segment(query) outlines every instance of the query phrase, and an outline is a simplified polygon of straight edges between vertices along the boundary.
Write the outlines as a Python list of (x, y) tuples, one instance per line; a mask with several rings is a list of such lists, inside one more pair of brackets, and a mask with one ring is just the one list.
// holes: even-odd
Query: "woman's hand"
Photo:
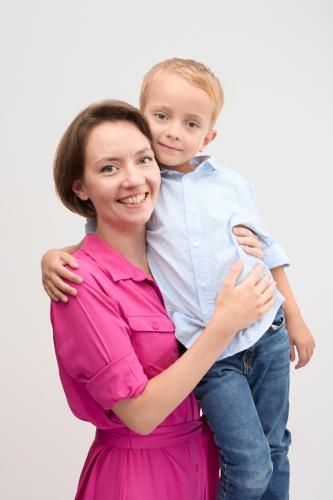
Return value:
[(243, 266), (241, 261), (237, 261), (231, 268), (221, 288), (217, 298), (215, 310), (210, 321), (210, 326), (214, 326), (221, 331), (221, 327), (228, 334), (234, 335), (239, 331), (249, 326), (259, 319), (271, 308), (275, 301), (274, 292), (276, 288), (276, 284), (269, 271), (262, 276), (263, 267), (258, 263), (246, 279), (237, 285), (237, 280), (241, 272)]
[(258, 258), (262, 260), (264, 257), (264, 251), (261, 242), (259, 238), (256, 234), (246, 227), (241, 225), (239, 226), (234, 226), (232, 230), (236, 238), (238, 243), (248, 255), (251, 255)]
[(41, 261), (42, 273), (42, 280), (44, 289), (50, 298), (58, 302), (60, 300), (65, 303), (68, 301), (67, 294), (74, 295), (77, 293), (76, 289), (70, 286), (62, 280), (65, 279), (78, 284), (82, 283), (82, 278), (76, 274), (68, 270), (64, 265), (68, 265), (75, 270), (79, 267), (74, 257), (70, 254), (62, 250), (55, 249), (47, 251), (43, 256)]

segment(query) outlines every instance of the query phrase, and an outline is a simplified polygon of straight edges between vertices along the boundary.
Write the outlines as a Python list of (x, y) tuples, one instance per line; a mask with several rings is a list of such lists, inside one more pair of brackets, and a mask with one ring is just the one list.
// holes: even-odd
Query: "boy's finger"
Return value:
[(299, 350), (298, 355), (298, 362), (295, 367), (297, 369), (304, 367), (307, 363), (309, 359), (307, 355), (307, 353), (306, 348), (303, 348)]
[(62, 256), (62, 260), (63, 260), (65, 264), (67, 264), (71, 267), (77, 269), (79, 268), (79, 266), (76, 260), (72, 255), (66, 253)]
[(295, 347), (294, 343), (291, 340), (290, 342), (290, 361), (293, 362), (294, 362), (296, 358)]
[(58, 273), (61, 277), (62, 278), (66, 279), (72, 282), (80, 284), (83, 280), (82, 277), (70, 271), (66, 268), (62, 266), (61, 267), (61, 268), (57, 270), (57, 275)]
[(66, 283), (60, 278), (56, 275), (54, 275), (52, 280), (52, 284), (55, 290), (56, 289), (57, 289), (59, 293), (75, 295), (77, 294), (77, 290)]
[(68, 302), (68, 300), (67, 296), (63, 294), (51, 283), (50, 284), (49, 282), (48, 287), (51, 293), (54, 298), (53, 300), (55, 300), (60, 301), (59, 300), (64, 303)]
[(44, 284), (44, 289), (50, 299), (55, 301), (58, 302), (58, 300), (56, 296), (55, 295), (54, 296), (52, 292), (46, 284)]

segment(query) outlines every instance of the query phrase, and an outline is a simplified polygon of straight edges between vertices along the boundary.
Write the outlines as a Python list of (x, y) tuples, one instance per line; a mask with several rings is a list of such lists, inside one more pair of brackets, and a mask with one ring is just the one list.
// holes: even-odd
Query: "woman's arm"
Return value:
[(140, 434), (149, 434), (182, 402), (195, 387), (219, 356), (223, 352), (237, 332), (253, 323), (269, 310), (275, 300), (273, 295), (275, 288), (275, 282), (269, 282), (270, 278), (267, 274), (259, 281), (262, 266), (257, 266), (247, 279), (237, 286), (236, 281), (242, 267), (239, 261), (231, 270), (223, 285), (217, 300), (215, 311), (208, 325), (203, 333), (190, 349), (166, 370), (152, 379), (148, 381), (142, 393), (137, 397), (117, 402), (111, 409), (122, 421), (125, 425)]
[[(68, 301), (67, 295), (76, 295), (77, 291), (76, 289), (63, 280), (65, 279), (76, 284), (82, 283), (82, 278), (78, 275), (70, 271), (64, 266), (67, 265), (74, 269), (78, 269), (78, 265), (76, 260), (72, 254), (80, 248), (82, 241), (78, 245), (74, 245), (61, 249), (52, 249), (47, 251), (43, 256), (41, 261), (43, 286), (50, 299), (56, 301), (61, 301), (65, 303)], [(238, 242), (243, 248), (245, 252), (260, 259), (264, 259), (264, 252), (259, 238), (249, 229), (243, 226), (235, 226), (233, 230)]]

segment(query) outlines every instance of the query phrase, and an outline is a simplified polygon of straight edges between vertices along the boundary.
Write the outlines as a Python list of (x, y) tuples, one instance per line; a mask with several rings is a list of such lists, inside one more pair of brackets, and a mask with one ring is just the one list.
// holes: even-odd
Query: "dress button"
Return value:
[(201, 244), (197, 241), (195, 241), (194, 240), (193, 245), (194, 248), (198, 248), (200, 245)]
[(203, 281), (200, 283), (201, 288), (206, 288), (207, 286), (207, 282)]
[(160, 327), (158, 323), (157, 322), (153, 322), (152, 324), (152, 328), (155, 330), (158, 330)]

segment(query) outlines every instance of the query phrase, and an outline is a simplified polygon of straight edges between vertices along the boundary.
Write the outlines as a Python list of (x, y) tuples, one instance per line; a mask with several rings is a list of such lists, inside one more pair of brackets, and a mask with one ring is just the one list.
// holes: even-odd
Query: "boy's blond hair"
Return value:
[(152, 84), (160, 74), (169, 72), (179, 75), (190, 83), (200, 88), (206, 92), (212, 100), (214, 104), (214, 108), (211, 120), (211, 126), (214, 125), (223, 106), (224, 100), (224, 93), (220, 81), (206, 65), (191, 59), (172, 58), (161, 62), (153, 66), (144, 77), (141, 88), (140, 97), (140, 108), (142, 112), (144, 111)]

